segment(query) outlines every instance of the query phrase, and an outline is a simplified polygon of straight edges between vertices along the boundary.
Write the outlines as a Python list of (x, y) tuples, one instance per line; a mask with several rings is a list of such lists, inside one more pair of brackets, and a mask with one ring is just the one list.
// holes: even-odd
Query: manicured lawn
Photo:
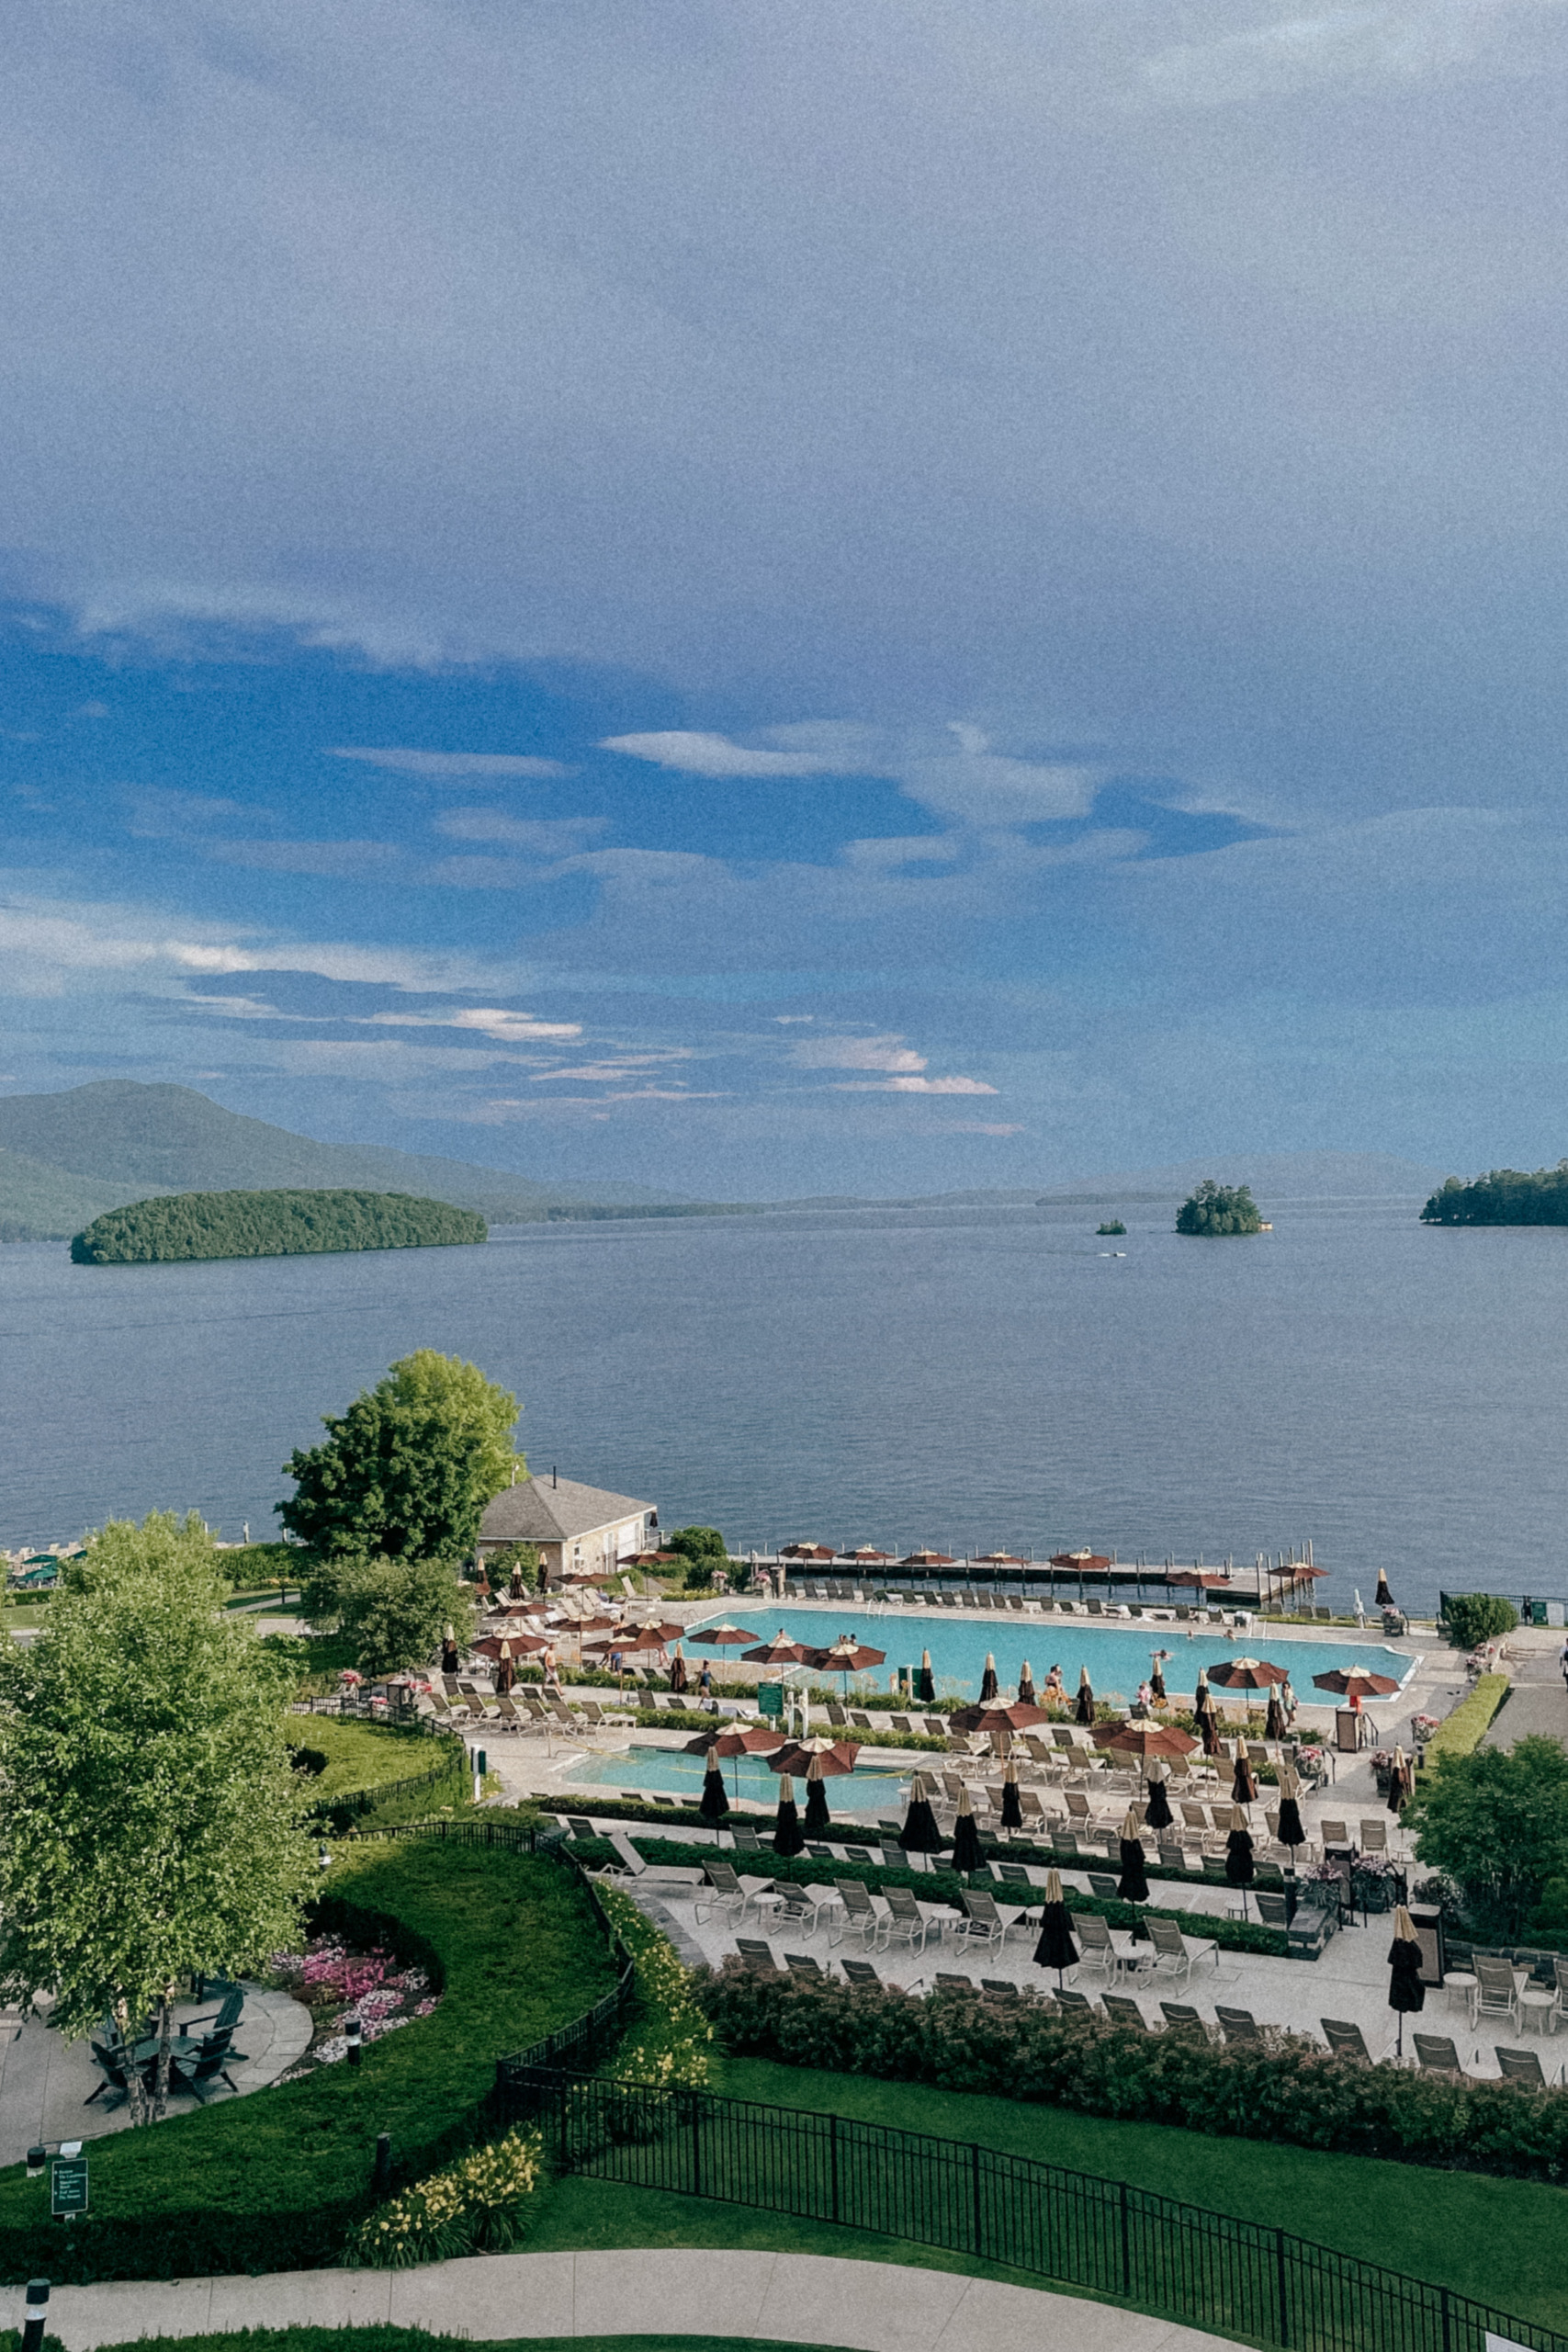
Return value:
[[(759, 2060), (716, 2059), (712, 2087), (722, 2093), (972, 2141), (1137, 2186), (1227, 2214), (1288, 2229), (1295, 2234), (1492, 2302), (1507, 2312), (1568, 2331), (1568, 2286), (1560, 2252), (1568, 2222), (1568, 2190), (1553, 2187), (1193, 2133), (1156, 2124), (1121, 2123), (1046, 2107), (792, 2067)], [(720, 2233), (691, 2243), (803, 2244), (801, 2223), (769, 2224), (759, 2215), (762, 2236), (730, 2240)], [(552, 2193), (562, 2199), (605, 2185), (570, 2181)], [(665, 2236), (604, 2243), (676, 2243)], [(661, 2207), (698, 2200), (646, 2199)], [(931, 2260), (907, 2249), (898, 2259)], [(835, 2241), (854, 2234), (829, 2230)]]
[(432, 1740), (426, 1736), (389, 1726), (324, 1716), (289, 1717), (288, 1735), (291, 1744), (326, 1755), (327, 1768), (309, 1782), (309, 1794), (314, 1803), (416, 1777), (434, 1770), (449, 1751), (446, 1744)]
[(367, 2202), (377, 2133), (390, 2133), (394, 2164), (404, 2177), (435, 2169), (491, 2088), (496, 2054), (523, 2047), (573, 2018), (612, 1985), (613, 1971), (584, 1893), (570, 1873), (545, 1858), (435, 1843), (373, 1841), (343, 1849), (322, 1892), (399, 1923), (413, 1940), (410, 1956), (434, 1955), (445, 1975), (445, 1996), (433, 2015), (366, 2047), (360, 2067), (325, 2066), (295, 2083), (175, 2115), (151, 2131), (123, 2132), (92, 2143), (92, 2215), (73, 2231), (69, 2269), (59, 2231), (50, 2229), (45, 2190), (17, 2165), (0, 2175), (0, 2275), (8, 2278), (176, 2276), (216, 2270), (288, 2268), (337, 2260), (349, 2223)]

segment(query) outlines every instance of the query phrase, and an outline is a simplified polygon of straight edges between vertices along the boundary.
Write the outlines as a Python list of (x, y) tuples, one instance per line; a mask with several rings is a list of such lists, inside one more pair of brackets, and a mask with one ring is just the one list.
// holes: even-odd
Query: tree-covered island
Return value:
[(167, 1194), (108, 1211), (75, 1236), (71, 1245), (71, 1260), (79, 1264), (139, 1263), (474, 1244), (487, 1240), (489, 1228), (480, 1215), (443, 1202), (404, 1194), (341, 1190), (233, 1191)]
[(1179, 1234), (1213, 1237), (1259, 1233), (1267, 1229), (1248, 1187), (1227, 1187), (1206, 1179), (1181, 1206), (1177, 1216), (1176, 1229)]
[(1422, 1222), (1447, 1226), (1568, 1225), (1568, 1159), (1552, 1168), (1528, 1173), (1506, 1169), (1494, 1170), (1467, 1183), (1451, 1177), (1428, 1199), (1422, 1212)]

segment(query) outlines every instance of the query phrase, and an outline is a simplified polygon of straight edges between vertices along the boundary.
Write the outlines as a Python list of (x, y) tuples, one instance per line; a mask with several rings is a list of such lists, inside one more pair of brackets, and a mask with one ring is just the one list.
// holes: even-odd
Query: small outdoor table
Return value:
[(1445, 1991), (1463, 2001), (1473, 2018), (1473, 2006), (1478, 1981), (1473, 1973), (1451, 1970), (1446, 1973), (1443, 1980)]
[(1535, 1984), (1526, 1984), (1519, 1993), (1521, 2032), (1529, 2032), (1533, 2018), (1537, 2031), (1546, 2032), (1554, 2006), (1554, 1994)]

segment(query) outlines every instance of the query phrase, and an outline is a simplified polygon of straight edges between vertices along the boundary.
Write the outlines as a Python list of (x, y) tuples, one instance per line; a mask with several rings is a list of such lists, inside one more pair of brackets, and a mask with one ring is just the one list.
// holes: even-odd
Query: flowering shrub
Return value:
[(525, 2233), (525, 2204), (537, 2187), (541, 2170), (541, 2143), (536, 2136), (525, 2139), (513, 2131), (500, 2141), (473, 2152), (399, 2196), (365, 2219), (349, 2241), (344, 2258), (351, 2267), (402, 2267), (480, 2252), (505, 2251), (516, 2245)]
[(303, 2063), (284, 2078), (291, 2080), (315, 2065), (339, 2063), (346, 2056), (349, 2045), (343, 2023), (351, 2015), (360, 2018), (364, 2044), (432, 2014), (440, 1997), (431, 1994), (428, 1973), (414, 1965), (399, 1971), (394, 1958), (378, 1947), (367, 1953), (352, 1951), (341, 1936), (323, 1935), (311, 1939), (303, 1953), (274, 1952), (266, 1964), (271, 1980), (289, 1991), (312, 2011), (318, 2033)]
[(630, 1896), (615, 1889), (600, 1887), (600, 1897), (612, 1924), (632, 1954), (641, 2015), (636, 2038), (616, 2057), (616, 2074), (671, 2090), (702, 2088), (708, 2081), (713, 2029), (694, 1996), (693, 1973), (683, 1966), (668, 1939), (651, 1925)]

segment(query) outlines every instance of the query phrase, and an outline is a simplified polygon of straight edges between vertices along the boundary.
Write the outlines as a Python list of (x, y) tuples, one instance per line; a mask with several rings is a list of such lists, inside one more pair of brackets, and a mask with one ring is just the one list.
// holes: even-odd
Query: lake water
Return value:
[[(1028, 1659), (1038, 1689), (1054, 1663), (1061, 1665), (1069, 1696), (1077, 1696), (1080, 1668), (1087, 1667), (1095, 1692), (1131, 1700), (1149, 1668), (1156, 1644), (1170, 1653), (1163, 1673), (1171, 1694), (1192, 1694), (1199, 1668), (1207, 1669), (1238, 1655), (1236, 1641), (1223, 1633), (1191, 1634), (1180, 1625), (1116, 1629), (1082, 1618), (1010, 1616), (997, 1622), (904, 1610), (893, 1613), (857, 1611), (852, 1601), (837, 1603), (831, 1611), (761, 1609), (743, 1600), (729, 1612), (768, 1640), (781, 1628), (802, 1646), (823, 1647), (845, 1630), (871, 1647), (886, 1651), (886, 1665), (867, 1675), (868, 1685), (886, 1690), (888, 1675), (901, 1666), (917, 1667), (929, 1647), (939, 1699), (977, 1700), (987, 1655), (993, 1655), (1002, 1686), (1016, 1686), (1021, 1664)], [(1291, 1675), (1298, 1698), (1323, 1704), (1311, 1684), (1313, 1676), (1359, 1663), (1403, 1684), (1416, 1661), (1372, 1638), (1357, 1645), (1280, 1638), (1272, 1631), (1241, 1649), (1258, 1649)], [(683, 1645), (689, 1661), (704, 1656), (702, 1624), (694, 1625)]]
[(1407, 1606), (1433, 1605), (1438, 1587), (1568, 1592), (1568, 1230), (1426, 1230), (1416, 1202), (1271, 1203), (1272, 1235), (1212, 1243), (1175, 1237), (1167, 1212), (1129, 1214), (1123, 1258), (1103, 1256), (1093, 1209), (876, 1209), (499, 1229), (484, 1248), (152, 1267), (73, 1268), (62, 1245), (0, 1246), (0, 1353), (6, 1407), (0, 1460), (0, 1537), (11, 1544), (74, 1537), (107, 1516), (194, 1505), (227, 1535), (270, 1533), (286, 1455), (400, 1355), (423, 1345), (468, 1356), (519, 1395), (530, 1462), (658, 1503), (664, 1523), (714, 1522), (739, 1550), (799, 1539), (1043, 1554), (1077, 1544), (1213, 1561), (1314, 1540), (1327, 1598), (1346, 1605), (1382, 1564)]

